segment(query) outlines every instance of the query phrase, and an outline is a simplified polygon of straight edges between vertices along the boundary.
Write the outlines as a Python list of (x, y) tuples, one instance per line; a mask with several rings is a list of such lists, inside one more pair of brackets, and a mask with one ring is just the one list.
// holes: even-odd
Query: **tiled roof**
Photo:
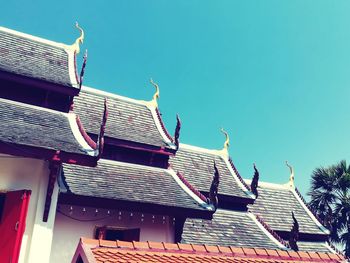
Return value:
[(259, 194), (253, 205), (249, 205), (249, 210), (263, 218), (266, 223), (275, 231), (290, 231), (293, 224), (291, 213), (293, 211), (300, 227), (300, 233), (315, 234), (327, 234), (319, 222), (312, 218), (311, 213), (303, 204), (301, 200), (298, 200), (295, 190), (287, 186), (264, 183), (259, 183), (258, 192)]
[(279, 250), (257, 249), (234, 247), (211, 246), (207, 245), (181, 244), (176, 244), (152, 242), (135, 242), (109, 241), (88, 239), (82, 238), (79, 244), (72, 262), (76, 263), (79, 255), (84, 263), (90, 263), (94, 262), (98, 263), (113, 262), (206, 262), (210, 263), (223, 262), (245, 263), (250, 262), (261, 263), (306, 262), (342, 262), (343, 258), (338, 255), (329, 253), (288, 252)]
[(104, 107), (104, 99), (108, 98), (108, 110), (109, 114), (105, 132), (105, 136), (125, 141), (129, 141), (149, 145), (160, 147), (168, 147), (172, 144), (164, 132), (156, 111), (156, 109), (149, 106), (141, 101), (134, 100), (127, 98), (104, 92), (101, 92), (91, 88), (83, 87), (81, 92), (74, 100), (74, 110), (81, 118), (82, 123), (86, 131), (94, 134), (98, 134), (100, 121)]
[(298, 241), (297, 243), (299, 250), (304, 251), (309, 251), (326, 252), (330, 252), (331, 250), (330, 246), (324, 241), (303, 241)]
[(85, 154), (89, 147), (84, 148), (84, 146), (77, 141), (77, 138), (82, 135), (78, 133), (73, 134), (73, 131), (79, 131), (75, 121), (75, 115), (60, 112), (26, 104), (12, 101), (4, 99), (0, 99), (0, 141), (4, 143), (29, 146), (70, 153)]
[(187, 193), (177, 182), (169, 170), (139, 165), (101, 159), (96, 167), (88, 167), (73, 165), (64, 165), (64, 174), (65, 180), (70, 192), (76, 195), (110, 199), (133, 202), (144, 204), (152, 204), (170, 207), (182, 208), (201, 211), (208, 211)]
[(75, 74), (74, 50), (69, 49), (69, 46), (39, 38), (12, 30), (0, 27), (0, 71), (3, 71), (27, 77), (41, 80), (53, 83), (70, 87), (77, 87), (77, 80)]
[(263, 226), (253, 218), (251, 214), (247, 212), (243, 212), (218, 209), (214, 214), (212, 220), (188, 219), (185, 221), (182, 237), (182, 243), (192, 243), (212, 245), (233, 246), (238, 246), (254, 248), (264, 248), (275, 249), (283, 247), (277, 240), (273, 238)]
[(209, 192), (214, 172), (214, 160), (219, 171), (220, 177), (220, 182), (218, 191), (219, 195), (224, 195), (237, 197), (251, 199), (253, 198), (251, 193), (242, 184), (239, 179), (239, 176), (231, 165), (227, 156), (220, 155), (217, 151), (212, 151), (182, 144), (180, 144), (180, 147), (175, 156), (170, 158), (170, 162), (171, 166), (176, 172), (180, 172), (194, 187), (203, 192)]

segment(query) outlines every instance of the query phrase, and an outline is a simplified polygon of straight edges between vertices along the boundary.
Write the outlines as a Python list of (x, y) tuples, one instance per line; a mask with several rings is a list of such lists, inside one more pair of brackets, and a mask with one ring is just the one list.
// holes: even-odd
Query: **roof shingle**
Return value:
[(276, 231), (290, 231), (293, 224), (291, 213), (293, 211), (300, 227), (300, 233), (319, 234), (326, 234), (309, 214), (296, 197), (296, 195), (292, 192), (293, 190), (282, 185), (277, 185), (262, 183), (260, 183), (258, 189), (259, 197), (255, 200), (254, 204), (249, 205), (249, 210), (263, 218), (266, 223), (268, 223), (271, 228)]
[(181, 242), (186, 243), (192, 243), (212, 245), (231, 246), (240, 246), (250, 248), (263, 248), (276, 249), (280, 248), (275, 241), (273, 241), (251, 217), (248, 212), (243, 212), (218, 209), (214, 214), (212, 220), (187, 219), (185, 223)]
[(168, 170), (146, 166), (125, 163), (101, 159), (96, 167), (88, 167), (73, 165), (64, 165), (64, 174), (66, 183), (69, 188), (70, 192), (76, 195), (110, 199), (148, 204), (153, 204), (171, 207), (184, 208), (205, 211), (206, 209), (201, 206), (187, 193), (179, 186)]
[(75, 76), (75, 72), (74, 51), (70, 50), (67, 45), (57, 43), (25, 34), (12, 30), (0, 27), (0, 70), (18, 75), (41, 80), (57, 84), (76, 88), (78, 82)]
[(74, 135), (68, 118), (69, 114), (25, 104), (4, 99), (0, 99), (0, 141), (7, 143), (43, 148), (57, 151), (58, 150), (69, 153), (86, 154), (86, 151), (76, 139)]
[(96, 92), (94, 89), (83, 87), (81, 92), (74, 100), (74, 110), (80, 117), (86, 131), (93, 134), (98, 134), (99, 130), (100, 117), (103, 113), (105, 96), (108, 100), (108, 108), (109, 114), (108, 121), (106, 126), (105, 135), (107, 137), (149, 145), (161, 147), (169, 147), (170, 142), (160, 132), (161, 127), (157, 128), (158, 117), (157, 119), (155, 108), (153, 114), (151, 109), (145, 104), (139, 101), (125, 98), (107, 93)]
[(214, 172), (214, 162), (215, 162), (220, 174), (219, 195), (225, 195), (243, 198), (252, 199), (254, 198), (248, 194), (248, 189), (243, 190), (245, 186), (241, 187), (238, 182), (239, 178), (229, 167), (230, 164), (228, 159), (225, 161), (223, 156), (217, 154), (213, 151), (203, 150), (181, 144), (180, 147), (175, 156), (171, 157), (169, 163), (170, 161), (171, 166), (176, 172), (180, 172), (194, 187), (200, 191), (205, 192), (209, 192)]

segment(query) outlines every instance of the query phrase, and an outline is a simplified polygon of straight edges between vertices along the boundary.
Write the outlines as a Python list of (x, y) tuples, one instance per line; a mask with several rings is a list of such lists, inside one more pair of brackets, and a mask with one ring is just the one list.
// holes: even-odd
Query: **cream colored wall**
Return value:
[(52, 238), (52, 232), (56, 208), (57, 198), (58, 193), (57, 184), (55, 187), (51, 205), (50, 214), (48, 222), (42, 222), (43, 211), (49, 174), (48, 165), (47, 161), (28, 158), (23, 158), (6, 155), (0, 155), (0, 190), (5, 191), (10, 191), (27, 189), (32, 191), (29, 204), (26, 222), (26, 227), (22, 242), (19, 262), (23, 263), (32, 262), (49, 262), (49, 258)]
[(142, 217), (142, 213), (133, 213), (132, 217), (129, 212), (121, 211), (121, 216), (118, 210), (110, 210), (110, 214), (108, 214), (108, 210), (98, 210), (97, 215), (94, 208), (86, 208), (86, 212), (83, 212), (83, 207), (73, 206), (73, 209), (70, 215), (70, 206), (60, 205), (60, 211), (69, 216), (81, 220), (94, 220), (85, 222), (74, 220), (57, 212), (54, 229), (54, 233), (50, 261), (52, 263), (60, 263), (71, 262), (75, 251), (79, 241), (80, 237), (94, 238), (93, 233), (96, 226), (105, 226), (103, 225), (125, 228), (140, 228), (140, 241), (174, 242), (174, 227), (172, 219), (165, 217), (158, 215), (154, 215), (154, 219), (152, 218), (153, 214), (144, 214), (143, 221), (141, 221)]

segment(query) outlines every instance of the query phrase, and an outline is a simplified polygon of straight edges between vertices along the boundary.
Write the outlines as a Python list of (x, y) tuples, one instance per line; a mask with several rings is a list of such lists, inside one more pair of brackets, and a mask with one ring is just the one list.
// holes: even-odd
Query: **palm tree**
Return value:
[(311, 197), (310, 205), (317, 215), (323, 222), (326, 227), (331, 231), (330, 241), (336, 244), (343, 246), (345, 254), (348, 258), (350, 255), (350, 166), (347, 166), (346, 161), (342, 160), (337, 164), (325, 168), (323, 167), (317, 168), (313, 171), (311, 183), (311, 189), (309, 193)]

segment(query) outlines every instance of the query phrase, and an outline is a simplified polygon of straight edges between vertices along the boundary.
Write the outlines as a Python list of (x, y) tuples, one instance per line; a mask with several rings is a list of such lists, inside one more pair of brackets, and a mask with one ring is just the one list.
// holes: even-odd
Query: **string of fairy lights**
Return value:
[[(64, 212), (61, 207), (57, 206), (57, 212), (62, 215), (72, 220), (83, 222), (89, 222), (100, 221), (109, 219), (113, 219), (117, 221), (121, 221), (126, 218), (129, 220), (134, 220), (135, 218), (139, 218), (141, 223), (149, 219), (153, 224), (161, 220), (162, 224), (166, 224), (167, 218), (166, 216), (150, 214), (138, 213), (116, 210), (106, 210), (102, 211), (97, 208), (87, 208), (83, 207), (78, 209), (72, 207), (74, 206), (69, 206), (68, 211)], [(171, 221), (173, 225), (175, 225), (176, 219), (174, 216)], [(89, 216), (89, 214), (91, 218), (83, 218)]]

